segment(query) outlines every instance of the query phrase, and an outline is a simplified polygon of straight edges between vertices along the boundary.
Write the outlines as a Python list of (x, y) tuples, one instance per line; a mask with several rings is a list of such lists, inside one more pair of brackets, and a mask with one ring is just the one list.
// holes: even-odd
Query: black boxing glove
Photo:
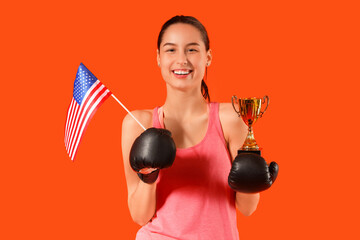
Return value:
[(228, 183), (231, 188), (236, 191), (246, 193), (256, 193), (268, 189), (274, 182), (278, 174), (279, 168), (277, 162), (271, 162), (269, 166), (267, 164), (265, 160), (259, 154), (251, 153), (240, 153), (234, 160), (228, 178)]
[[(134, 142), (131, 148), (130, 153), (130, 164), (133, 170), (136, 171), (139, 177), (143, 182), (147, 183), (151, 183), (155, 182), (157, 178), (159, 173), (159, 169), (170, 167), (173, 163), (175, 159), (176, 151), (176, 147), (174, 142), (171, 136), (171, 132), (165, 129), (153, 128), (149, 128), (141, 134)], [(155, 168), (158, 169), (148, 174), (143, 174), (138, 171), (144, 168)]]

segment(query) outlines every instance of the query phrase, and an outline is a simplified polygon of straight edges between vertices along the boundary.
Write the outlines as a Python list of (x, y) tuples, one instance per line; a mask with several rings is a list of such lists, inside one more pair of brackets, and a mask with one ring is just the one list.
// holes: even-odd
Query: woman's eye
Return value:
[(189, 52), (197, 52), (197, 49), (188, 49)]
[(174, 49), (167, 49), (166, 52), (174, 52), (176, 50)]

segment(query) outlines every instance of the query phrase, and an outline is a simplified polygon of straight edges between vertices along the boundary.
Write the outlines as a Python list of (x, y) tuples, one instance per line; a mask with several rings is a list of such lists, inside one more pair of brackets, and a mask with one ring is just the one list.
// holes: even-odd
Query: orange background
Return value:
[(270, 190), (263, 192), (257, 211), (251, 217), (237, 216), (240, 239), (358, 239), (359, 202), (357, 178), (360, 167), (357, 148), (359, 136), (358, 118), (359, 94), (359, 7), (352, 1), (226, 1), (161, 1), (157, 2), (117, 1), (16, 1), (0, 4), (1, 32), (1, 79), (2, 83), (1, 106), (1, 156), (0, 179), (1, 188), (0, 221), (0, 239), (133, 239), (139, 226), (132, 222), (127, 206), (127, 194), (121, 152), (121, 122), (126, 113), (115, 100), (109, 98), (94, 116), (85, 133), (74, 163), (67, 156), (63, 141), (66, 112), (72, 96), (73, 84), (78, 66), (82, 61), (130, 110), (150, 108), (163, 104), (165, 97), (165, 86), (156, 63), (156, 39), (161, 26), (166, 20), (177, 14), (194, 15), (207, 27), (214, 59), (208, 71), (208, 84), (212, 101), (229, 102), (232, 95), (242, 97), (270, 95), (270, 104), (268, 110), (254, 128), (256, 138), (267, 161), (277, 161), (280, 167), (278, 179)]

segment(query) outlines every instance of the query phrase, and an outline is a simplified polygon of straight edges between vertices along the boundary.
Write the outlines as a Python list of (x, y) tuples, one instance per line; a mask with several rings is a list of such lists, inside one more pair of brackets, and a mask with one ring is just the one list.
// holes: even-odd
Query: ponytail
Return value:
[(209, 103), (210, 101), (210, 97), (209, 93), (208, 88), (204, 80), (202, 80), (201, 87), (201, 91), (204, 98), (208, 100)]
[(208, 100), (208, 102), (210, 102), (210, 98), (209, 91), (204, 79), (207, 79), (207, 68), (206, 66), (205, 72), (205, 76), (202, 80), (201, 85), (201, 92), (204, 98)]

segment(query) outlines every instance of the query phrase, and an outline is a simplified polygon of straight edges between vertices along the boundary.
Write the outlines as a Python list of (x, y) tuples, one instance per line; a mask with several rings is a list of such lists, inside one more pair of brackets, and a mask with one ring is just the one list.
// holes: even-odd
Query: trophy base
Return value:
[(239, 149), (238, 152), (238, 154), (243, 153), (253, 153), (257, 154), (261, 156), (261, 150), (260, 149), (258, 150), (245, 150)]

